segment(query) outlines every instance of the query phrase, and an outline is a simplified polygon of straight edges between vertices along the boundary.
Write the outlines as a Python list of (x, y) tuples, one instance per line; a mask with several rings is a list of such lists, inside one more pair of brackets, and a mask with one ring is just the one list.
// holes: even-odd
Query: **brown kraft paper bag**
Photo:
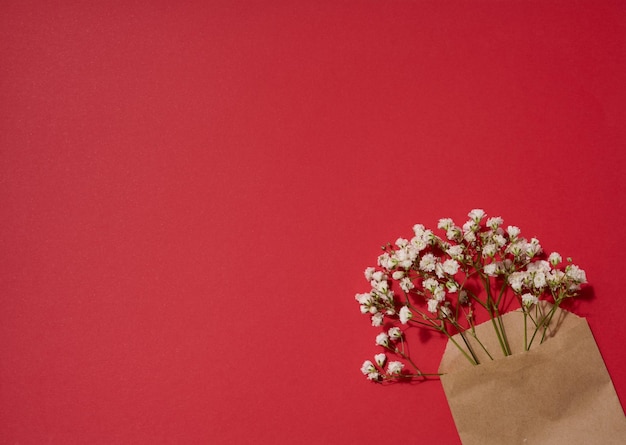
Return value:
[[(441, 380), (458, 432), (464, 445), (476, 445), (540, 444), (553, 445), (626, 444), (626, 419), (609, 375), (586, 320), (564, 310), (557, 309), (544, 342), (540, 345), (541, 331), (529, 351), (524, 353), (523, 314), (518, 310), (502, 316), (512, 355), (504, 358), (490, 321), (476, 326), (476, 334), (494, 358), (493, 362), (469, 334), (465, 334), (481, 364), (477, 366), (471, 364), (449, 340), (440, 365)], [(534, 325), (528, 320), (528, 339), (533, 335)], [(461, 345), (463, 341), (458, 334), (454, 337)], [(546, 313), (549, 307), (544, 304), (542, 308)]]

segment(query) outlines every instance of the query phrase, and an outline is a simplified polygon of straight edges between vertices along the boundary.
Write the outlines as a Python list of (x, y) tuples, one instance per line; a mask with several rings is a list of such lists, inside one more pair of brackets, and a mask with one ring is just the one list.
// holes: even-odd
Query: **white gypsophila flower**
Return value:
[(587, 283), (585, 271), (581, 269), (577, 266), (572, 264), (566, 268), (566, 276), (577, 284), (583, 283)]
[(546, 277), (543, 271), (539, 271), (534, 274), (533, 281), (535, 288), (540, 289), (546, 286), (547, 282), (546, 281)]
[(438, 225), (437, 227), (440, 229), (447, 230), (455, 224), (451, 218), (443, 218), (439, 220)]
[(399, 280), (403, 278), (405, 274), (405, 272), (403, 271), (394, 271), (392, 275), (392, 278), (396, 280)]
[(407, 293), (416, 286), (414, 284), (409, 277), (404, 277), (400, 282), (400, 286), (403, 291)]
[(403, 238), (398, 238), (395, 242), (396, 246), (400, 248), (401, 248), (405, 247), (408, 243), (408, 240)]
[(456, 260), (462, 260), (463, 254), (463, 247), (460, 245), (456, 245), (449, 247), (446, 251), (446, 253), (452, 258)]
[(456, 260), (452, 259), (447, 259), (443, 264), (443, 270), (446, 274), (451, 275), (455, 275), (458, 271), (460, 266), (458, 262)]
[(416, 236), (418, 237), (422, 237), (423, 234), (425, 229), (425, 226), (421, 224), (415, 224), (413, 227), (413, 231)]
[(526, 293), (521, 296), (522, 302), (524, 305), (528, 307), (538, 302), (538, 298), (534, 295), (530, 293)]
[(456, 281), (451, 280), (446, 282), (445, 285), (449, 293), (454, 293), (458, 291), (458, 283), (454, 282)]
[(457, 226), (454, 226), (447, 229), (446, 233), (446, 237), (450, 240), (457, 241), (457, 242), (461, 240), (463, 238), (463, 234), (461, 228)]
[(419, 268), (423, 271), (430, 272), (434, 271), (436, 258), (435, 257), (432, 253), (428, 253), (422, 257), (420, 261)]
[(402, 336), (402, 331), (397, 327), (393, 327), (388, 330), (388, 335), (391, 339), (396, 340), (400, 339)]
[(384, 314), (379, 312), (378, 312), (371, 317), (371, 322), (372, 326), (377, 327), (382, 325), (384, 317)]
[(494, 261), (493, 263), (488, 264), (483, 267), (483, 271), (486, 275), (491, 276), (496, 276), (497, 274), (497, 265)]
[(379, 353), (374, 356), (376, 362), (378, 366), (382, 367), (386, 361), (387, 358), (385, 354), (383, 353)]
[(398, 361), (390, 361), (387, 367), (387, 373), (390, 374), (400, 374), (403, 368), (404, 368), (404, 364)]
[(507, 251), (512, 254), (515, 258), (517, 260), (521, 260), (525, 254), (527, 245), (526, 241), (522, 239), (523, 240), (518, 240), (514, 242), (507, 247)]
[(445, 300), (445, 291), (443, 287), (444, 286), (438, 285), (435, 289), (433, 293), (433, 298), (440, 302)]
[(392, 255), (392, 260), (401, 267), (405, 269), (410, 268), (413, 264), (414, 259), (408, 249), (403, 248), (394, 252), (393, 257)]
[(433, 278), (427, 278), (422, 282), (422, 286), (426, 289), (432, 292), (434, 292), (434, 290), (438, 285), (439, 284), (437, 280)]
[(513, 290), (517, 293), (519, 293), (520, 292), (522, 288), (527, 275), (525, 272), (517, 271), (519, 272), (514, 272), (509, 275), (508, 280), (509, 284)]
[(562, 262), (562, 258), (560, 254), (556, 252), (552, 252), (549, 256), (548, 259), (549, 263), (553, 266), (556, 266)]
[(381, 281), (384, 277), (385, 276), (383, 272), (381, 271), (376, 271), (376, 272), (372, 274), (372, 280), (375, 281)]
[(370, 314), (374, 314), (378, 313), (378, 308), (375, 306), (370, 306), (369, 308), (369, 312)]
[(399, 314), (400, 323), (405, 324), (414, 316), (410, 310), (407, 306), (404, 306), (400, 309)]
[(438, 262), (435, 265), (435, 269), (434, 271), (437, 277), (441, 279), (444, 278), (444, 272), (442, 263)]
[(538, 254), (539, 254), (543, 251), (539, 242), (536, 238), (532, 238), (526, 247), (526, 254), (531, 258)]
[(436, 313), (439, 305), (439, 301), (433, 298), (434, 299), (430, 299), (427, 301), (428, 311), (432, 313)]
[(499, 248), (495, 245), (497, 244), (489, 243), (483, 246), (482, 255), (484, 257), (493, 257), (496, 253), (498, 249)]
[(481, 209), (472, 209), (468, 214), (469, 217), (476, 223), (480, 222), (485, 216), (485, 212)]
[(420, 236), (416, 236), (411, 239), (410, 243), (413, 248), (414, 248), (416, 252), (419, 252), (423, 250), (428, 246), (427, 242), (423, 240), (424, 239)]
[(389, 342), (389, 338), (387, 334), (383, 332), (381, 333), (379, 333), (376, 338), (376, 345), (383, 346), (388, 346)]
[(462, 228), (464, 233), (473, 232), (477, 230), (478, 230), (479, 226), (477, 223), (472, 220), (470, 220), (465, 223), (464, 224)]
[(428, 229), (426, 230), (425, 230), (422, 236), (424, 241), (429, 244), (434, 245), (438, 239), (438, 237), (433, 234), (432, 230)]
[(360, 310), (361, 314), (364, 314), (369, 313), (369, 307), (365, 305), (360, 305)]
[[(386, 281), (376, 280), (372, 279), (374, 280), (370, 281), (370, 286), (372, 287), (372, 293), (375, 294), (373, 291), (377, 291), (381, 292), (381, 283), (387, 283)], [(382, 291), (383, 293), (385, 292), (383, 291)]]
[(392, 258), (390, 254), (386, 253), (382, 253), (378, 258), (378, 265), (388, 271), (392, 270), (396, 265), (394, 258)]
[(503, 221), (504, 220), (500, 217), (491, 217), (487, 219), (486, 225), (492, 229), (493, 230), (495, 230), (502, 225)]
[(369, 267), (365, 269), (364, 274), (365, 277), (368, 282), (372, 280), (373, 273), (375, 272), (375, 268), (373, 267)]
[(464, 233), (463, 237), (465, 240), (467, 242), (471, 244), (475, 242), (476, 240), (476, 235), (473, 231), (469, 231), (469, 232)]
[(355, 295), (355, 297), (356, 301), (363, 305), (371, 304), (372, 302), (372, 295), (369, 293), (360, 293)]
[(368, 379), (374, 381), (378, 381), (380, 378), (380, 374), (377, 372), (371, 372), (373, 373), (369, 373), (367, 376)]
[(508, 226), (506, 230), (509, 236), (509, 238), (513, 241), (515, 241), (521, 232), (519, 228), (515, 226)]
[(367, 360), (362, 364), (361, 371), (364, 375), (367, 375), (371, 373), (376, 371), (376, 369), (374, 365), (370, 360)]
[(502, 235), (501, 234), (497, 234), (493, 236), (493, 240), (499, 248), (502, 248), (507, 242), (506, 238)]
[(554, 289), (560, 285), (562, 281), (565, 276), (565, 273), (559, 270), (555, 269), (551, 271), (550, 272), (547, 277), (548, 284), (552, 290), (553, 289)]
[(551, 269), (550, 264), (548, 261), (542, 260), (537, 260), (539, 261), (535, 261), (528, 264), (526, 269), (529, 273), (533, 273), (540, 272), (549, 273)]

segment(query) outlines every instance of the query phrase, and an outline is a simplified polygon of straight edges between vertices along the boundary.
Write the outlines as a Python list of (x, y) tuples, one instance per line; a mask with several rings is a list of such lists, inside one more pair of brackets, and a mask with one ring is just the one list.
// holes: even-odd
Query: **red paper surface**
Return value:
[[(476, 206), (540, 239), (545, 249), (570, 256), (587, 272), (593, 296), (567, 307), (588, 320), (622, 403), (626, 398), (626, 368), (621, 287), (626, 101), (626, 11), (620, 2), (423, 2), (401, 1), (229, 2), (4, 2), (0, 7), (0, 190), (2, 226), (0, 242), (0, 438), (1, 444), (84, 443), (341, 444), (367, 442), (460, 443), (440, 383), (382, 386), (367, 383), (358, 368), (374, 355), (376, 331), (359, 312), (353, 294), (369, 290), (361, 271), (375, 262), (381, 244), (408, 235), (417, 221), (431, 226), (447, 215), (461, 221)], [(419, 363), (436, 370), (446, 341), (436, 338), (423, 345)]]

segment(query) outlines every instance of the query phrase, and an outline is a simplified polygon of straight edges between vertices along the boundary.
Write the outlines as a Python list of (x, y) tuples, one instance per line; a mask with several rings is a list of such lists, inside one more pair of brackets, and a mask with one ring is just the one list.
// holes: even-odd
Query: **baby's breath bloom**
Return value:
[(376, 345), (383, 346), (388, 346), (389, 342), (389, 338), (387, 334), (383, 332), (381, 333), (379, 333), (376, 338)]
[(396, 246), (397, 246), (400, 248), (402, 248), (408, 245), (408, 240), (403, 238), (398, 238), (395, 242)]
[(433, 278), (427, 278), (422, 282), (422, 286), (426, 289), (432, 292), (434, 292), (435, 289), (438, 285), (439, 284), (437, 280)]
[(424, 255), (420, 261), (419, 268), (423, 271), (427, 272), (431, 272), (434, 271), (435, 267), (435, 263), (436, 261), (435, 256), (431, 253), (427, 253), (429, 254)]
[(484, 257), (493, 257), (496, 253), (498, 248), (496, 244), (492, 243), (489, 243), (483, 246), (482, 255)]
[(387, 367), (387, 373), (390, 374), (400, 374), (400, 373), (404, 367), (404, 363), (397, 361), (390, 361)]
[(446, 253), (452, 258), (456, 260), (461, 260), (463, 256), (463, 247), (460, 245), (456, 245), (449, 247), (446, 251)]
[(450, 218), (443, 218), (439, 220), (438, 225), (437, 227), (440, 229), (447, 230), (451, 227), (454, 226), (454, 223), (452, 219)]
[(375, 380), (378, 378), (378, 374), (374, 365), (370, 360), (366, 360), (363, 364), (361, 368), (361, 372), (365, 375), (371, 380)]
[(405, 274), (405, 272), (403, 271), (394, 271), (392, 275), (392, 278), (396, 280), (399, 280), (403, 278)]
[(475, 242), (476, 240), (476, 235), (473, 231), (469, 231), (464, 233), (463, 238), (470, 244)]
[(364, 275), (367, 281), (371, 281), (372, 279), (373, 273), (375, 272), (375, 268), (373, 267), (367, 267), (364, 272)]
[(560, 270), (555, 269), (551, 271), (550, 272), (547, 277), (547, 282), (551, 289), (554, 289), (560, 285), (562, 281), (565, 276), (565, 273)]
[(377, 262), (379, 266), (387, 270), (390, 270), (394, 268), (396, 264), (391, 256), (387, 253), (383, 253), (378, 257), (378, 261)]
[(526, 273), (524, 272), (513, 272), (513, 273), (509, 275), (508, 280), (509, 284), (514, 291), (518, 293), (521, 291), (523, 285), (526, 278)]
[(493, 236), (493, 240), (499, 248), (503, 247), (507, 242), (506, 238), (502, 235), (501, 234), (497, 234)]
[(427, 302), (428, 311), (432, 313), (436, 313), (439, 305), (439, 301), (438, 300), (433, 298), (434, 299), (429, 299)]
[(528, 307), (538, 302), (538, 298), (534, 295), (530, 293), (526, 293), (521, 296), (522, 302), (526, 307)]
[(449, 228), (448, 228), (446, 232), (446, 237), (450, 240), (457, 241), (457, 242), (461, 240), (463, 238), (463, 234), (461, 228), (457, 226), (453, 226)]
[(362, 365), (361, 369), (362, 373), (366, 374), (375, 370), (376, 369), (373, 364), (370, 360), (366, 360)]
[(546, 277), (543, 271), (540, 271), (534, 274), (533, 283), (535, 287), (535, 288), (540, 289), (546, 286)]
[(552, 266), (556, 266), (562, 262), (562, 258), (560, 254), (556, 252), (553, 252), (549, 255), (548, 260)]
[(458, 291), (458, 282), (457, 284), (454, 280), (450, 280), (445, 283), (446, 288), (450, 293), (454, 293)]
[(406, 324), (410, 318), (411, 319), (413, 315), (408, 306), (404, 306), (400, 309), (399, 314), (399, 318), (402, 324)]
[(435, 289), (433, 293), (433, 297), (438, 301), (440, 302), (445, 300), (445, 291), (443, 287), (439, 284)]
[(393, 327), (388, 330), (388, 335), (391, 339), (396, 340), (401, 338), (402, 336), (402, 331), (397, 327)]
[(526, 254), (531, 258), (538, 254), (542, 252), (542, 250), (541, 246), (536, 238), (532, 238), (530, 242), (527, 244), (526, 249)]
[(410, 278), (406, 277), (400, 281), (400, 286), (403, 291), (408, 293), (409, 291), (415, 287), (414, 283), (412, 282)]
[(424, 233), (425, 227), (423, 224), (415, 224), (413, 227), (414, 234), (418, 237), (422, 237), (423, 233)]
[(458, 272), (459, 268), (460, 267), (458, 262), (453, 259), (447, 259), (443, 264), (443, 270), (446, 274), (450, 275), (454, 275)]
[(484, 273), (489, 276), (496, 276), (497, 268), (497, 264), (494, 262), (484, 266), (483, 269)]
[(584, 270), (580, 269), (577, 265), (571, 265), (566, 268), (566, 276), (576, 282), (581, 283), (585, 283), (587, 282), (586, 278), (586, 274)]
[(379, 353), (374, 356), (376, 362), (378, 366), (382, 367), (384, 364), (387, 358), (385, 354), (383, 353)]
[(372, 325), (373, 326), (377, 327), (382, 325), (384, 316), (382, 313), (378, 312), (371, 317), (371, 321)]
[(476, 223), (480, 222), (485, 216), (485, 212), (481, 209), (472, 209), (468, 214), (469, 217)]
[(500, 217), (490, 217), (492, 218), (488, 218), (486, 223), (488, 227), (489, 227), (493, 230), (496, 230), (503, 223), (503, 219)]
[(521, 232), (519, 228), (515, 226), (508, 226), (507, 229), (506, 229), (509, 236), (512, 241), (515, 241)]

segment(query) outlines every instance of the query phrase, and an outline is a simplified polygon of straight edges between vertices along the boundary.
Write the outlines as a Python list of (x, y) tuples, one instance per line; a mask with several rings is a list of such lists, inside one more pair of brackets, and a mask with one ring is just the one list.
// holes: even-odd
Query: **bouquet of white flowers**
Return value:
[[(528, 433), (529, 424), (536, 428), (541, 423), (525, 414), (519, 417), (516, 406), (528, 406), (514, 396), (502, 398), (501, 393), (546, 395), (559, 409), (562, 402), (553, 396), (554, 388), (564, 391), (560, 385), (528, 389), (511, 387), (512, 378), (506, 377), (503, 387), (498, 384), (499, 372), (509, 367), (536, 368), (541, 380), (550, 369), (535, 367), (536, 362), (547, 362), (543, 343), (550, 344), (551, 355), (557, 356), (562, 344), (549, 340), (564, 326), (564, 345), (568, 340), (567, 334), (576, 330), (566, 327), (582, 322), (591, 340), (588, 351), (594, 374), (603, 373), (608, 377), (600, 383), (604, 389), (601, 413), (606, 413), (606, 407), (617, 415), (609, 415), (615, 431), (626, 432), (626, 422), (610, 379), (585, 321), (571, 314), (568, 323), (562, 323), (569, 313), (560, 309), (562, 302), (577, 295), (587, 280), (583, 270), (556, 252), (545, 255), (538, 240), (521, 238), (519, 227), (505, 226), (501, 217), (488, 218), (482, 209), (474, 209), (468, 213), (469, 220), (459, 227), (449, 218), (440, 219), (438, 226), (446, 235), (441, 237), (420, 224), (414, 225), (412, 239), (401, 238), (382, 247), (383, 253), (378, 257), (377, 266), (365, 269), (365, 276), (372, 289), (368, 292), (355, 295), (362, 313), (370, 316), (372, 325), (380, 329), (375, 342), (385, 350), (362, 364), (361, 371), (368, 379), (379, 383), (441, 377), (463, 443), (489, 443), (487, 431), (494, 443), (516, 443), (534, 435)], [(448, 338), (446, 353), (437, 372), (424, 372), (412, 358), (407, 345), (407, 335), (412, 327), (433, 331)], [(500, 412), (509, 409), (514, 420), (513, 425), (501, 421), (502, 431), (494, 436), (493, 419), (487, 418), (475, 426), (467, 424), (467, 410), (474, 403), (478, 406), (491, 403)], [(498, 395), (498, 403), (492, 403), (481, 396), (489, 391), (481, 390), (484, 379), (488, 379), (492, 393)], [(586, 425), (591, 422), (581, 422), (578, 416), (573, 416), (578, 424)], [(557, 366), (569, 366), (567, 357)], [(606, 393), (615, 400), (607, 405)], [(590, 409), (599, 410), (585, 400)], [(587, 409), (580, 416), (588, 418)], [(571, 418), (563, 424), (572, 425)], [(535, 399), (532, 403), (545, 403)], [(540, 443), (557, 443), (549, 440)], [(583, 436), (574, 434), (576, 440)]]

